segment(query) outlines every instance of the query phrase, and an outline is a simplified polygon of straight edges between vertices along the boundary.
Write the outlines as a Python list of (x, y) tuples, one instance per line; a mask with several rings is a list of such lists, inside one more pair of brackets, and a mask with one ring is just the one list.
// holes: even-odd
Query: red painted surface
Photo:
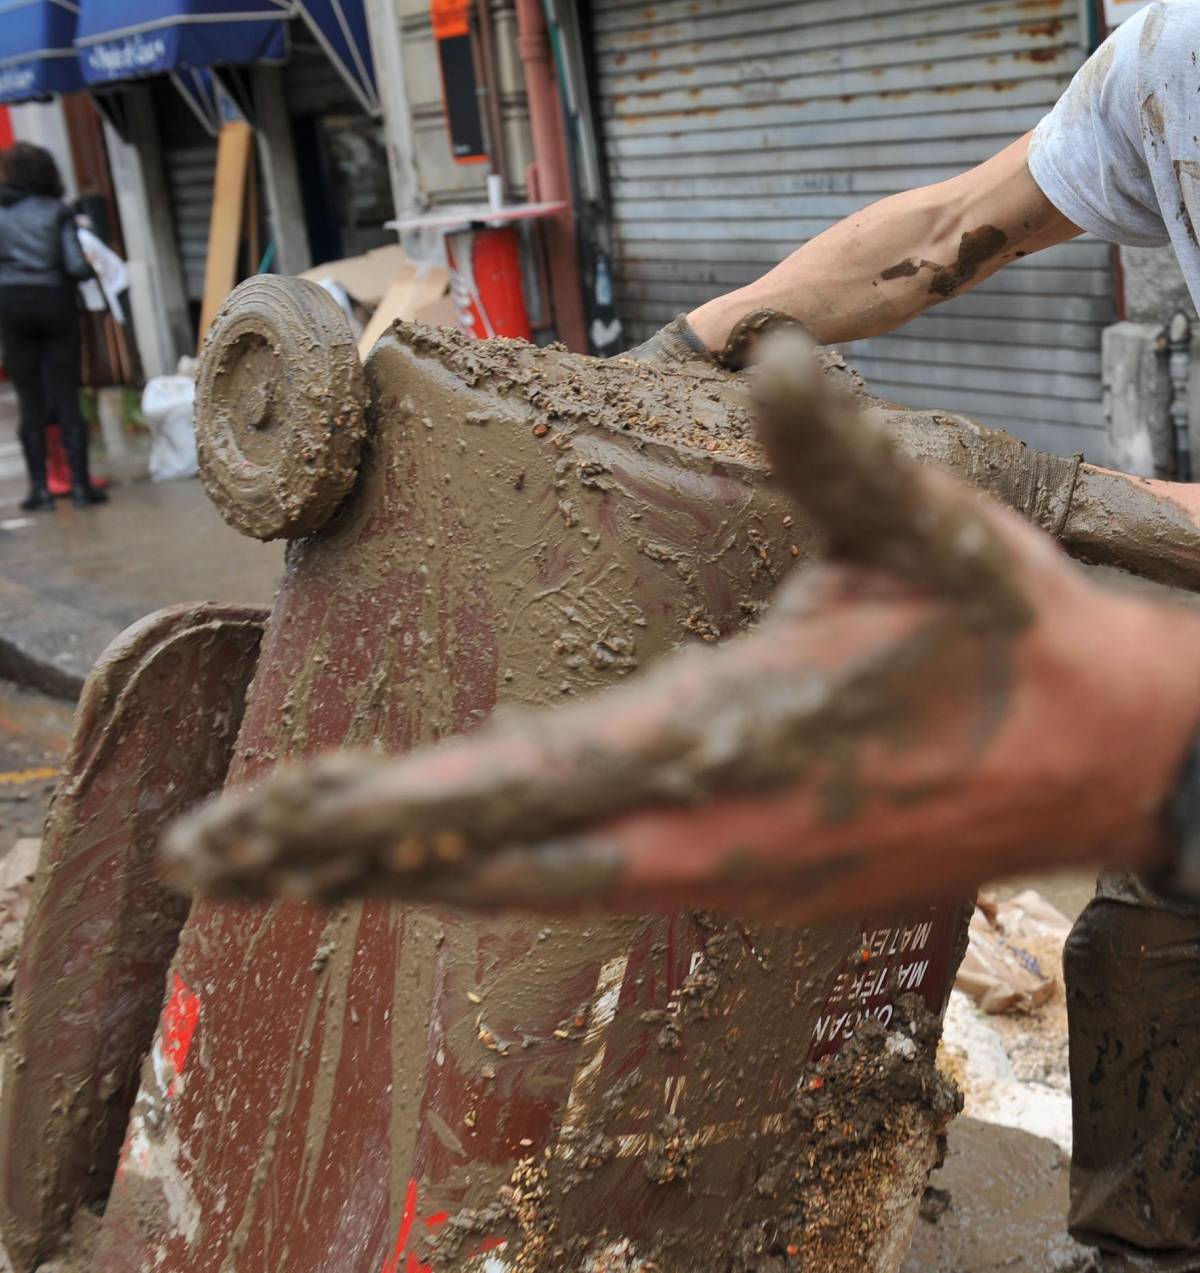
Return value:
[(447, 257), (452, 272), (452, 295), (459, 310), (462, 327), (479, 338), (502, 336), (531, 340), (532, 331), (523, 293), (520, 238), (514, 228), (492, 228), (461, 231), (445, 237)]
[(200, 1000), (189, 988), (176, 971), (172, 976), (172, 992), (165, 1009), (161, 1028), (163, 1054), (172, 1067), (175, 1076), (183, 1076), (200, 1015)]
[(940, 1014), (947, 990), (957, 971), (955, 959), (959, 934), (955, 913), (951, 908), (937, 907), (920, 916), (878, 921), (864, 920), (862, 947), (849, 955), (842, 967), (833, 972), (826, 999), (815, 1026), (811, 1055), (814, 1061), (838, 1051), (863, 1021), (878, 1020), (886, 1027), (891, 1023), (896, 998), (907, 993), (918, 993), (931, 1010)]
[[(404, 1208), (394, 1249), (390, 1257), (384, 1263), (381, 1273), (400, 1273), (402, 1258), (406, 1251), (416, 1217), (418, 1187), (416, 1179), (409, 1181), (406, 1192)], [(410, 1256), (409, 1266), (415, 1262), (415, 1257)]]

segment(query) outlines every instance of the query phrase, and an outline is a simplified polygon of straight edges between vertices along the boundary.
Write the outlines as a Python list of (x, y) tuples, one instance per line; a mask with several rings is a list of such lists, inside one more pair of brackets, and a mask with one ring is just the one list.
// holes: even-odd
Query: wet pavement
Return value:
[[(142, 616), (174, 603), (212, 600), (269, 605), (282, 567), (283, 544), (263, 544), (247, 539), (224, 524), (195, 479), (155, 484), (147, 480), (113, 482), (109, 504), (80, 511), (61, 499), (52, 513), (26, 514), (17, 507), (27, 488), (18, 455), (13, 452), (16, 416), (11, 387), (0, 385), (0, 674), (65, 697), (75, 697), (92, 662), (118, 633)], [(103, 456), (96, 456), (95, 469), (105, 471)]]
[(70, 739), (74, 713), (72, 704), (0, 680), (0, 858), (9, 853), (19, 839), (40, 837), (61, 761)]
[(1065, 1228), (1068, 1199), (1068, 1160), (1052, 1142), (1011, 1129), (960, 1117), (949, 1129), (946, 1165), (932, 1176), (931, 1185), (940, 1192), (927, 1196), (903, 1273), (1054, 1273), (1084, 1273), (1091, 1255), (1067, 1236)]

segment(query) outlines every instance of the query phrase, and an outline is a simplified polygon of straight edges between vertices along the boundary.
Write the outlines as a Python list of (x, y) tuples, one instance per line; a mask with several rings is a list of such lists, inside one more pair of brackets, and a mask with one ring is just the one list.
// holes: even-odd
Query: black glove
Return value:
[(651, 364), (663, 369), (676, 370), (689, 363), (700, 362), (707, 365), (715, 365), (714, 356), (687, 321), (686, 315), (682, 314), (641, 344), (620, 356), (624, 358)]

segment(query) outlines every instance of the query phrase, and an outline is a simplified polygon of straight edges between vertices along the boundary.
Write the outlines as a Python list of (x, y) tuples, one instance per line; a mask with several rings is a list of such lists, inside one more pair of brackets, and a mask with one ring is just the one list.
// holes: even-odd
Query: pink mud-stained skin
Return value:
[[(806, 1064), (838, 1048), (865, 1015), (888, 1022), (896, 995), (912, 990), (940, 1013), (954, 974), (961, 933), (961, 907), (813, 932), (686, 914), (561, 922), (470, 916), (367, 901), (324, 912), (292, 902), (253, 907), (199, 901), (187, 920), (171, 974), (197, 1002), (185, 1069), (147, 1065), (135, 1112), (142, 1164), (129, 1155), (111, 1197), (96, 1265), (106, 1273), (411, 1272), (428, 1268), (479, 1269), (490, 1252), (502, 1266), (518, 1235), (495, 1206), (522, 1160), (574, 1162), (580, 1131), (602, 1125), (614, 1152), (555, 1200), (562, 1228), (632, 1238), (689, 1230), (702, 1245), (771, 1207), (754, 1194), (755, 1167)], [(533, 427), (547, 403), (513, 384), (499, 390), (484, 350), (466, 371), (436, 347), (393, 334), (381, 340), (368, 364), (370, 440), (357, 488), (330, 527), (290, 547), (286, 577), (269, 620), (228, 783), (249, 784), (279, 761), (348, 745), (401, 750), (473, 727), (501, 704), (542, 705), (599, 688), (690, 638), (735, 630), (767, 598), (793, 558), (793, 509), (763, 482), (762, 465), (694, 453), (597, 425)], [(666, 1117), (701, 1131), (688, 1189), (651, 1180), (643, 1160)], [(536, 356), (554, 384), (567, 386), (585, 360), (554, 353)], [(689, 1007), (690, 978), (710, 965), (714, 974), (702, 1013)], [(428, 1243), (457, 1225), (465, 1236), (440, 1263)], [(171, 1057), (180, 1027), (169, 1014), (154, 1053)], [(533, 352), (494, 361), (520, 371)]]

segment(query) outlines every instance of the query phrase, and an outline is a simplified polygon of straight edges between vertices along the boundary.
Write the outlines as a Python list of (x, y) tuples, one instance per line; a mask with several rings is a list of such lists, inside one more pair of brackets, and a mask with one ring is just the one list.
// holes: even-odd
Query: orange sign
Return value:
[(441, 75), (446, 122), (450, 137), (451, 154), (455, 162), (466, 164), (486, 162), (488, 158), (470, 30), (471, 0), (431, 0), (431, 13)]
[(432, 0), (432, 20), (434, 35), (437, 40), (469, 35), (469, 22), (470, 0)]

